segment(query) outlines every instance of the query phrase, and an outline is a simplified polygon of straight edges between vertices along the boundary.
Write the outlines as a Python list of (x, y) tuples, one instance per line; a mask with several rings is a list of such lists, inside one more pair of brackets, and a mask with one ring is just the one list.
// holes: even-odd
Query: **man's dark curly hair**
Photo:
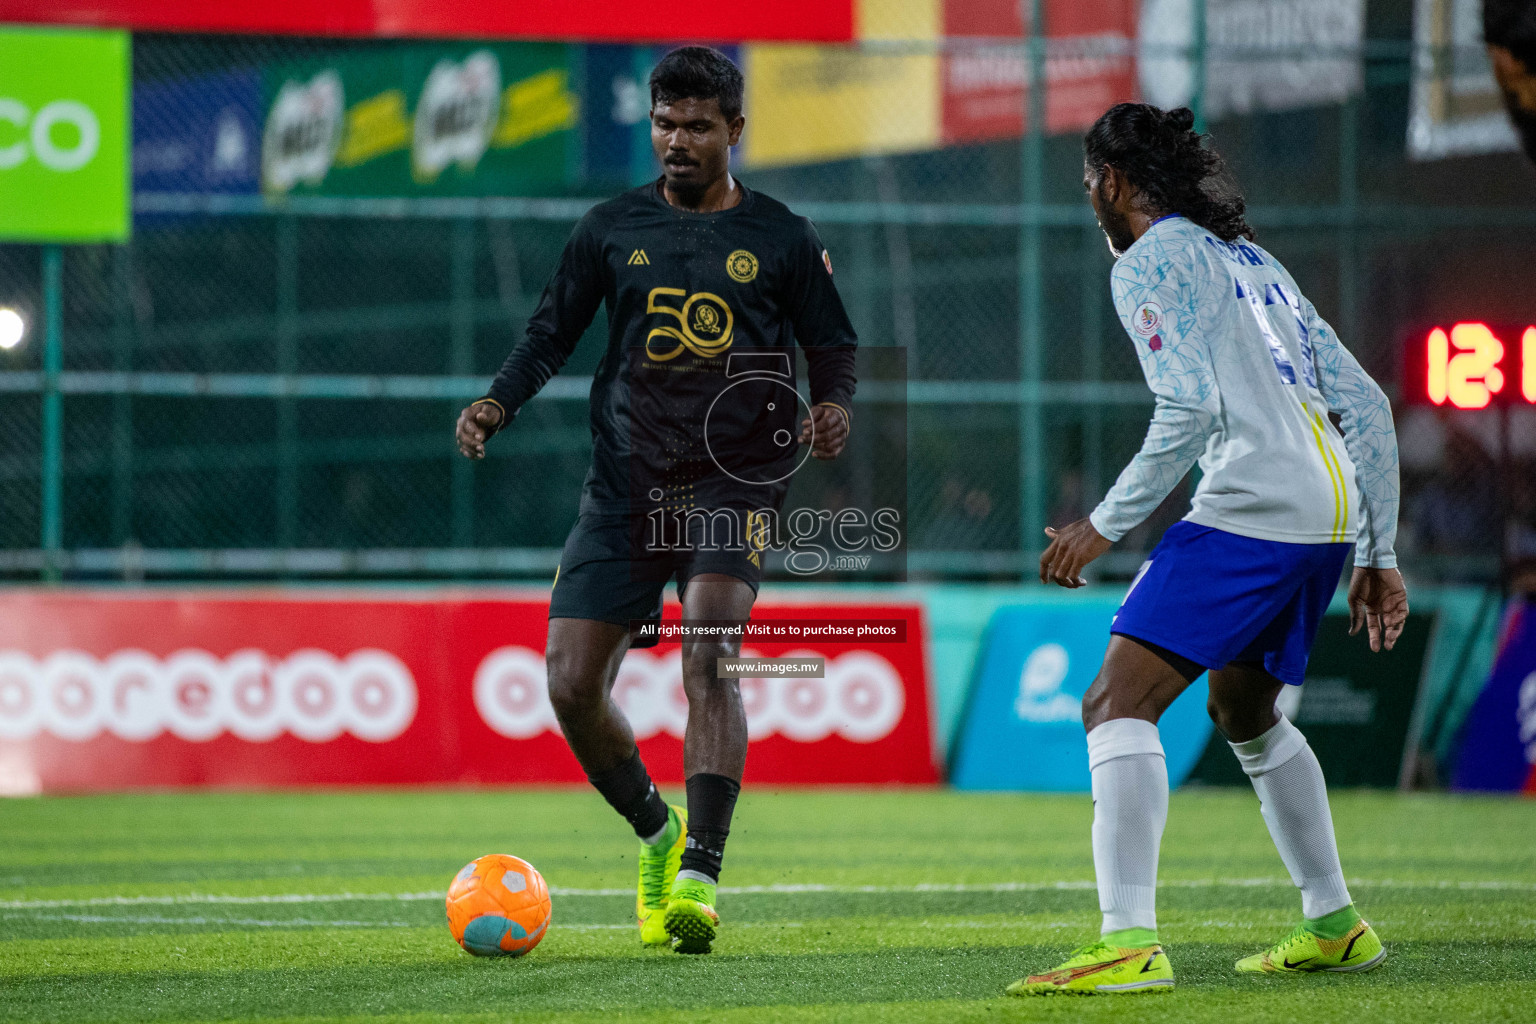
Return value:
[(1253, 230), (1245, 219), (1245, 202), (1218, 152), (1204, 144), (1206, 137), (1193, 130), (1194, 115), (1187, 107), (1166, 111), (1145, 103), (1120, 103), (1099, 118), (1084, 137), (1085, 158), (1095, 170), (1108, 165), (1119, 169), (1142, 194), (1149, 208), (1165, 214), (1181, 214), (1226, 241), (1255, 238)]
[[(1483, 23), (1485, 41), (1491, 47), (1500, 47), (1522, 67), (1526, 76), (1536, 76), (1536, 3), (1531, 0), (1484, 0)], [(1528, 93), (1529, 81), (1527, 77), (1520, 97), (1511, 91), (1507, 81), (1501, 78), (1504, 100), (1514, 126), (1521, 137), (1523, 149), (1531, 160), (1536, 161), (1536, 99)]]
[(1531, 72), (1536, 74), (1536, 5), (1527, 0), (1484, 0), (1483, 13), (1484, 38), (1487, 44), (1504, 47)]
[(649, 80), (652, 106), (682, 99), (716, 99), (726, 120), (730, 122), (742, 113), (744, 85), (742, 73), (726, 55), (713, 48), (701, 46), (688, 46), (671, 51), (654, 67)]

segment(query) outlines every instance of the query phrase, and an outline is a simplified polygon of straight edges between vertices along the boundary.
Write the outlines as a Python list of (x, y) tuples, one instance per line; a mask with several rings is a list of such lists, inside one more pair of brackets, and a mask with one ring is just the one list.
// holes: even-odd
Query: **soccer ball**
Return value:
[(551, 916), (551, 902), (547, 884), (538, 871), (525, 861), (513, 856), (495, 854), (479, 857), (459, 871), (448, 889), (446, 911), (451, 934), (463, 949), (476, 956), (520, 956), (532, 950), (545, 935)]

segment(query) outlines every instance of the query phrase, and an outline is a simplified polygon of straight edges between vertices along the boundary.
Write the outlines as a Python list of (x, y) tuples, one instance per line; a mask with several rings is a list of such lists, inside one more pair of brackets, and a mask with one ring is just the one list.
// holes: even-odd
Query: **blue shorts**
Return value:
[(1111, 626), (1111, 632), (1143, 640), (1214, 670), (1232, 663), (1261, 664), (1266, 672), (1287, 684), (1300, 685), (1304, 679), (1309, 654), (1321, 621), (1338, 586), (1352, 543), (1298, 544), (1255, 539), (1184, 521), (1172, 525), (1139, 572)]

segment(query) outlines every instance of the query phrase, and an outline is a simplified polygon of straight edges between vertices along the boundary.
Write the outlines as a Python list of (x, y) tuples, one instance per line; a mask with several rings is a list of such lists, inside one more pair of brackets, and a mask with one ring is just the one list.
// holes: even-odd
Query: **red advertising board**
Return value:
[[(410, 596), (165, 593), (133, 594), (15, 591), (0, 594), (0, 791), (12, 793), (105, 790), (150, 786), (256, 786), (378, 784), (579, 782), (585, 777), (558, 732), (543, 684), (547, 602), (463, 592)], [(778, 605), (761, 601), (753, 620), (905, 620), (907, 639), (900, 643), (748, 640), (743, 654), (825, 657), (825, 679), (742, 679), (749, 724), (748, 780), (757, 784), (937, 782), (930, 740), (923, 626), (918, 605)], [(651, 772), (660, 781), (682, 781), (682, 731), (687, 718), (677, 642), (628, 654), (615, 687)]]
[[(1015, 0), (944, 0), (944, 30), (950, 41), (943, 61), (942, 134), (945, 144), (960, 144), (1020, 136), (1024, 132), (1029, 72), (1021, 41), (1027, 32), (1022, 13), (1028, 6)], [(1106, 0), (1092, 4), (1066, 0), (1045, 0), (1045, 35), (1051, 42), (1045, 69), (1046, 88), (1045, 127), (1048, 134), (1084, 130), (1114, 103), (1135, 99), (1135, 71), (1132, 50), (1137, 28), (1136, 0)]]
[(0, 0), (0, 22), (117, 27), (145, 30), (345, 36), (416, 37), (481, 37), (630, 42), (779, 40), (788, 41), (847, 41), (853, 37), (853, 0), (776, 0), (766, 3), (655, 4), (632, 0), (463, 0), (453, 3), (418, 0), (272, 0), (262, 3), (211, 3), (206, 0)]

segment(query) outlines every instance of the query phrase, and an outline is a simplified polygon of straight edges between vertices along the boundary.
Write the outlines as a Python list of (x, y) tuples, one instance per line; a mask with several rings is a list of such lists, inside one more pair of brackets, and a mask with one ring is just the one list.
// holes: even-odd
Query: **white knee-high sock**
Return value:
[(1099, 725), (1087, 734), (1095, 813), (1091, 835), (1104, 933), (1130, 928), (1156, 929), (1156, 879), (1160, 843), (1167, 816), (1169, 788), (1164, 754), (1156, 724), (1138, 719), (1115, 719)]
[(1230, 744), (1261, 801), (1261, 810), (1273, 840), (1295, 885), (1301, 890), (1304, 917), (1317, 918), (1347, 906), (1352, 902), (1342, 873), (1321, 766), (1302, 733), (1283, 716), (1279, 723), (1255, 740)]

